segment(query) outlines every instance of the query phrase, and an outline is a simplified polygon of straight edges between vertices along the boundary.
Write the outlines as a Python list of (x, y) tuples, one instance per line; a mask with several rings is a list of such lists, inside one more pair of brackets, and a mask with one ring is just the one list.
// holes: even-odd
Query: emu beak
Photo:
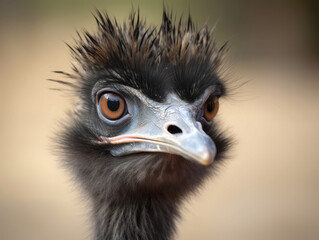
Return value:
[(168, 121), (156, 119), (156, 123), (152, 122), (147, 123), (132, 130), (129, 133), (113, 137), (108, 137), (100, 136), (100, 142), (105, 143), (112, 146), (110, 151), (113, 156), (120, 156), (142, 152), (163, 152), (182, 156), (186, 159), (199, 163), (206, 166), (212, 163), (216, 154), (216, 146), (210, 137), (203, 131), (200, 123), (196, 121), (188, 114), (176, 113), (175, 111), (174, 116), (169, 117)]
[(121, 156), (141, 152), (162, 152), (179, 155), (189, 160), (192, 160), (206, 166), (211, 164), (215, 158), (216, 152), (216, 147), (214, 143), (206, 134), (196, 130), (192, 132), (187, 134), (180, 133), (176, 134), (172, 134), (166, 133), (161, 136), (153, 136), (145, 134), (131, 134), (123, 135), (116, 137), (106, 138), (108, 137), (101, 137), (102, 141), (107, 143), (116, 145), (111, 150), (111, 154), (115, 156)]

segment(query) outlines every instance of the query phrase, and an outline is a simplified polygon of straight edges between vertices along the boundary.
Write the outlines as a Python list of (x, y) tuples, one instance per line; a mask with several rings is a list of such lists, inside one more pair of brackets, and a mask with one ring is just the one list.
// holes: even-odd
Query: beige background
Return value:
[[(227, 162), (214, 179), (209, 180), (198, 196), (192, 197), (183, 209), (183, 217), (179, 224), (176, 239), (257, 240), (312, 240), (319, 239), (319, 105), (319, 77), (317, 7), (310, 1), (226, 1), (202, 1), (165, 1), (177, 14), (188, 13), (188, 6), (200, 27), (206, 20), (211, 27), (217, 22), (216, 36), (220, 45), (229, 38), (232, 46), (228, 61), (226, 78), (231, 80), (235, 92), (222, 102), (218, 118), (223, 128), (236, 138), (236, 143)], [(70, 70), (70, 56), (64, 41), (72, 44), (76, 29), (95, 29), (92, 14), (95, 6), (101, 9), (106, 9), (111, 16), (115, 16), (121, 21), (125, 19), (132, 5), (141, 7), (141, 16), (154, 24), (160, 24), (162, 1), (156, 1), (43, 1), (32, 0), (28, 1), (1, 1), (0, 10), (0, 176), (0, 240), (40, 240), (66, 239), (75, 240), (88, 239), (90, 235), (90, 222), (88, 216), (88, 207), (76, 184), (72, 182), (69, 172), (62, 168), (58, 158), (52, 154), (54, 132), (59, 129), (58, 121), (62, 119), (73, 100), (65, 94), (48, 90), (57, 86), (44, 80), (57, 77), (51, 70)], [(248, 84), (238, 88), (246, 80)]]

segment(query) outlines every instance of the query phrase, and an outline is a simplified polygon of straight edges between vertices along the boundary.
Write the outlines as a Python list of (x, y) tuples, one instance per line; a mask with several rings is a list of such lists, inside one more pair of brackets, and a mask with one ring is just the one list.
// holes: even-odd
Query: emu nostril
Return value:
[(182, 130), (178, 127), (174, 125), (169, 125), (167, 128), (168, 132), (172, 134), (181, 134), (182, 132)]

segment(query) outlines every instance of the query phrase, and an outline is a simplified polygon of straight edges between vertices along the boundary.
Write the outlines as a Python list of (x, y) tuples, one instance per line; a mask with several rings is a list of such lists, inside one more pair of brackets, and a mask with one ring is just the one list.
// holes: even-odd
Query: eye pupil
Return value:
[(108, 98), (107, 105), (110, 111), (115, 112), (119, 109), (120, 105), (120, 101), (117, 97), (113, 97), (111, 96)]
[(207, 105), (207, 110), (208, 112), (212, 112), (214, 109), (214, 104), (211, 100)]

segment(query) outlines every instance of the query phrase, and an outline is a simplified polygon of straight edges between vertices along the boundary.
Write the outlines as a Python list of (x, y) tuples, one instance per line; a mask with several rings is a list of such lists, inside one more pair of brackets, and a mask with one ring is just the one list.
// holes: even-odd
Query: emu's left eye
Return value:
[(122, 97), (115, 93), (110, 92), (106, 92), (106, 93), (101, 94), (98, 101), (99, 107), (103, 116), (110, 120), (117, 120), (124, 116), (127, 110), (126, 103), (124, 99)]
[(203, 116), (207, 121), (211, 121), (216, 115), (218, 111), (219, 106), (218, 97), (216, 96), (209, 98), (206, 102), (204, 106), (204, 112)]

